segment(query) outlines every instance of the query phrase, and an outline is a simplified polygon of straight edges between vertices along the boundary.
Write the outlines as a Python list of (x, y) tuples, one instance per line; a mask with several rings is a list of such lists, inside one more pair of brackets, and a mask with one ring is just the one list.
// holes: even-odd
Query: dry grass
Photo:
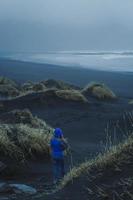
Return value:
[(46, 88), (44, 84), (39, 82), (35, 83), (29, 82), (25, 83), (22, 85), (22, 93), (26, 93), (30, 92), (28, 93), (33, 92), (37, 92), (44, 91)]
[(0, 94), (4, 96), (15, 97), (19, 95), (19, 90), (13, 86), (11, 85), (1, 85), (0, 83)]
[[(116, 96), (112, 90), (110, 89), (105, 85), (101, 83), (97, 83), (93, 82), (89, 84), (80, 92), (80, 88), (76, 86), (66, 83), (62, 81), (57, 81), (52, 79), (35, 83), (31, 82), (27, 82), (22, 85), (23, 86), (18, 87), (15, 82), (11, 80), (4, 77), (0, 77), (0, 93), (4, 95), (6, 95), (11, 98), (16, 97), (20, 97), (31, 93), (38, 92), (44, 92), (48, 89), (46, 88), (51, 88), (57, 90), (56, 95), (57, 93), (57, 96), (63, 99), (68, 100), (78, 101), (87, 102), (87, 100), (84, 96), (84, 94), (90, 94), (99, 99), (116, 99)], [(19, 91), (18, 89), (19, 87)]]
[(88, 101), (79, 91), (75, 90), (57, 90), (56, 93), (57, 96), (65, 100), (73, 101), (87, 103)]
[[(59, 191), (64, 188), (67, 184), (72, 183), (73, 185), (74, 180), (77, 181), (79, 181), (75, 179), (79, 177), (85, 175), (87, 178), (91, 172), (93, 172), (91, 176), (92, 180), (93, 178), (95, 179), (96, 178), (95, 175), (96, 171), (100, 171), (100, 173), (104, 172), (107, 169), (111, 169), (115, 172), (116, 171), (117, 173), (123, 163), (129, 163), (131, 158), (132, 158), (133, 152), (133, 135), (131, 135), (122, 143), (116, 146), (113, 146), (104, 153), (103, 154), (99, 153), (99, 155), (95, 158), (87, 161), (81, 164), (77, 167), (76, 166), (72, 168), (68, 174), (63, 178), (59, 185), (58, 185), (49, 192), (45, 192), (39, 195), (35, 196), (34, 200), (35, 199), (37, 199), (41, 198), (47, 194), (53, 194)], [(105, 195), (104, 190), (102, 191), (97, 185), (97, 193), (98, 195), (103, 197)], [(88, 192), (89, 193), (93, 192), (89, 187), (88, 190), (87, 188)]]
[(48, 146), (50, 139), (52, 135), (53, 129), (49, 126), (42, 120), (36, 117), (33, 117), (29, 110), (14, 110), (14, 111), (7, 113), (1, 121), (0, 128), (0, 155), (8, 156), (12, 158), (17, 159), (31, 157), (36, 157), (37, 155), (41, 155), (48, 156), (49, 152), (49, 146)]
[(106, 99), (116, 99), (116, 96), (112, 90), (105, 85), (101, 83), (97, 83), (93, 82), (89, 84), (82, 90), (83, 95), (84, 94), (89, 94), (101, 100)]
[(1, 75), (0, 80), (0, 94), (4, 96), (11, 97), (15, 97), (19, 95), (18, 85), (13, 81), (5, 77), (2, 77)]
[(17, 86), (17, 85), (13, 80), (9, 79), (6, 77), (0, 76), (0, 85), (8, 85)]
[(66, 82), (59, 80), (49, 79), (45, 81), (40, 82), (42, 83), (48, 88), (53, 88), (61, 90), (70, 90), (74, 89), (78, 90), (81, 89), (77, 86), (71, 85), (73, 84), (67, 83)]
[(0, 126), (0, 155), (3, 155), (15, 159), (19, 160), (22, 158), (32, 157), (36, 157), (36, 155), (41, 155), (48, 156), (49, 152), (49, 148), (48, 146), (51, 136), (52, 129), (51, 131), (42, 129), (43, 128), (37, 129), (39, 128), (32, 128), (25, 124), (13, 124), (15, 125), (9, 124), (3, 124), (1, 125)]
[(45, 90), (48, 89), (64, 90), (79, 89), (79, 87), (72, 85), (68, 83), (66, 83), (62, 81), (51, 79), (47, 79), (49, 80), (45, 80), (40, 82), (35, 83), (31, 82), (30, 81), (23, 84), (22, 87), (22, 93), (26, 93), (30, 92), (28, 93), (35, 92), (40, 92)]
[[(39, 92), (38, 99), (38, 103), (40, 100), (42, 104), (49, 103), (49, 104), (56, 103), (56, 100), (64, 100), (64, 102), (67, 101), (65, 102), (71, 101), (75, 102), (88, 103), (88, 100), (86, 98), (80, 91), (76, 90), (62, 90), (51, 88), (53, 89), (46, 89), (43, 91)], [(17, 97), (15, 99), (23, 97), (27, 95), (32, 95), (32, 93), (34, 94), (36, 93), (32, 91), (28, 91), (23, 93)], [(36, 101), (37, 103), (37, 100)]]
[(133, 136), (129, 136), (127, 140), (125, 142), (121, 143), (118, 145), (111, 148), (106, 152), (103, 154), (99, 154), (95, 159), (89, 160), (83, 163), (78, 167), (74, 167), (64, 178), (61, 183), (58, 187), (58, 190), (61, 189), (70, 182), (74, 179), (84, 174), (85, 173), (89, 173), (92, 169), (99, 170), (103, 170), (103, 171), (107, 168), (113, 168), (114, 170), (114, 171), (119, 169), (119, 167), (122, 163), (127, 161), (128, 163), (130, 160), (130, 158), (133, 154)]
[(0, 120), (1, 123), (10, 124), (20, 124), (18, 123), (27, 124), (29, 127), (34, 128), (40, 128), (44, 129), (44, 130), (48, 128), (48, 127), (45, 121), (42, 120), (35, 116), (35, 118), (32, 114), (29, 109), (27, 109), (21, 110), (17, 109), (9, 112), (7, 112), (1, 115)]
[(0, 155), (3, 156), (13, 158), (16, 160), (23, 160), (24, 158), (23, 152), (15, 145), (13, 141), (10, 140), (7, 134), (7, 130), (5, 128), (1, 127), (0, 128)]

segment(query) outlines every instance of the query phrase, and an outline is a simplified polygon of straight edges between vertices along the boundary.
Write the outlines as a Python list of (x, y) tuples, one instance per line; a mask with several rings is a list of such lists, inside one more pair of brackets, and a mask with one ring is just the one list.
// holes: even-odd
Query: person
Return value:
[(60, 182), (60, 179), (64, 177), (65, 173), (64, 158), (64, 151), (67, 150), (68, 146), (68, 145), (65, 139), (64, 140), (63, 132), (60, 128), (56, 128), (54, 131), (54, 135), (50, 142), (51, 155), (53, 164), (53, 175), (54, 181), (53, 181), (55, 185), (59, 180)]

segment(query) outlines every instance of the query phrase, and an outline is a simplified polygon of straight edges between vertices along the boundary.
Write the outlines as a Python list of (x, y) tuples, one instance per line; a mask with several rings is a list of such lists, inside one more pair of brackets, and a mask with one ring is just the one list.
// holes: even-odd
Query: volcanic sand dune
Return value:
[[(128, 104), (129, 100), (133, 98), (132, 91), (133, 80), (131, 74), (123, 74), (107, 72), (101, 72), (90, 70), (71, 69), (69, 70), (59, 68), (56, 66), (55, 68), (44, 65), (10, 61), (0, 61), (1, 65), (0, 66), (4, 75), (9, 75), (14, 79), (19, 80), (23, 83), (31, 79), (32, 82), (44, 80), (47, 78), (54, 78), (58, 80), (65, 80), (66, 82), (70, 82), (81, 87), (80, 89), (72, 88), (78, 90), (78, 91), (90, 82), (93, 81), (103, 82), (109, 86), (118, 98), (118, 101), (100, 101), (92, 95), (90, 96), (85, 95), (89, 103), (85, 104), (81, 103), (64, 103), (64, 99), (57, 97), (51, 98), (49, 106), (40, 107), (40, 96), (43, 100), (43, 92), (37, 92), (16, 98), (9, 100), (0, 101), (2, 115), (4, 115), (5, 111), (10, 111), (16, 108), (20, 109), (25, 108), (30, 108), (33, 114), (44, 120), (48, 124), (52, 127), (60, 126), (63, 130), (66, 137), (67, 136), (72, 147), (74, 164), (79, 164), (85, 160), (96, 156), (99, 151), (103, 150), (103, 145), (100, 145), (100, 141), (106, 142), (106, 133), (105, 129), (109, 123), (111, 127), (109, 133), (114, 138), (114, 126), (116, 129), (116, 143), (123, 139), (123, 135), (131, 130), (132, 126), (126, 123), (124, 115), (125, 111), (131, 113), (132, 109), (132, 104)], [(101, 163), (97, 168), (95, 164), (97, 160), (93, 161), (92, 167), (89, 175), (83, 174), (73, 180), (73, 185), (70, 179), (70, 174), (67, 176), (70, 181), (63, 190), (53, 195), (39, 197), (39, 199), (54, 199), (54, 197), (60, 199), (85, 199), (89, 198), (93, 199), (97, 199), (97, 195), (102, 195), (103, 200), (108, 194), (112, 195), (111, 191), (116, 191), (120, 197), (119, 192), (123, 191), (120, 185), (126, 186), (129, 196), (131, 192), (132, 180), (128, 178), (132, 176), (132, 161), (130, 156), (130, 152), (132, 155), (132, 148), (127, 148), (127, 152), (123, 149), (124, 145), (120, 145), (122, 151), (114, 149), (113, 153), (109, 153), (103, 157), (99, 157), (99, 163)], [(50, 163), (38, 162), (31, 162), (31, 170), (28, 170), (29, 174), (23, 181), (28, 182), (37, 188), (38, 191), (42, 193), (46, 191), (46, 182), (50, 183), (51, 179), (51, 172)], [(18, 66), (25, 67), (22, 69), (32, 68), (28, 74), (18, 71)], [(111, 158), (107, 155), (112, 155), (113, 165), (104, 158)], [(14, 74), (9, 70), (13, 63)], [(22, 176), (17, 177), (17, 181), (21, 181)], [(38, 74), (36, 74), (36, 68), (38, 65)], [(44, 175), (44, 179), (37, 181)], [(116, 163), (120, 163), (120, 166), (114, 165)], [(119, 157), (124, 158), (119, 162)], [(131, 117), (129, 117), (127, 121), (131, 121)], [(68, 164), (70, 163), (70, 159), (68, 156)], [(3, 121), (7, 118), (3, 116)], [(27, 199), (23, 195), (22, 199)], [(20, 199), (22, 198), (17, 196), (16, 198)], [(107, 163), (103, 162), (103, 158)], [(86, 188), (89, 190), (86, 192)], [(130, 146), (132, 146), (130, 141)], [(21, 78), (19, 75), (20, 72)]]

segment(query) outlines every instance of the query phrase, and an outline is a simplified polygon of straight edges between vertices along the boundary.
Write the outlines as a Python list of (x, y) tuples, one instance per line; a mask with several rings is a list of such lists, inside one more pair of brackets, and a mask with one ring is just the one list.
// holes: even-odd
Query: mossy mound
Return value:
[(109, 100), (113, 100), (117, 98), (114, 92), (104, 84), (100, 83), (97, 83), (93, 82), (89, 84), (82, 90), (82, 93), (86, 95), (90, 95), (97, 98), (97, 99), (102, 100), (107, 100), (105, 99)]
[(44, 155), (46, 158), (49, 154), (49, 146), (48, 148), (49, 141), (52, 135), (53, 129), (49, 126), (42, 120), (32, 116), (32, 114), (27, 110), (19, 111), (21, 110), (17, 110), (2, 115), (0, 121), (1, 119), (0, 130), (0, 155), (3, 156), (12, 158), (15, 160), (20, 160), (28, 157), (32, 157), (32, 156), (36, 157), (36, 155)]
[(17, 84), (13, 81), (5, 77), (0, 77), (0, 94), (1, 96), (10, 97), (15, 97), (19, 95), (20, 94)]
[(15, 87), (18, 85), (15, 83), (16, 82), (6, 77), (0, 76), (0, 85), (11, 85)]
[(15, 100), (15, 102), (28, 106), (32, 105), (39, 106), (43, 106), (56, 105), (61, 106), (61, 105), (69, 102), (70, 103), (88, 103), (87, 99), (84, 96), (80, 91), (74, 90), (66, 90), (50, 89), (46, 89), (46, 90), (39, 92), (35, 92), (27, 93), (24, 95), (18, 97), (14, 100), (13, 98), (12, 103), (13, 105)]
[(57, 96), (62, 99), (69, 101), (73, 101), (78, 102), (87, 103), (88, 101), (79, 91), (75, 90), (57, 90), (56, 93)]
[[(115, 196), (115, 199), (122, 199), (124, 200), (131, 199), (133, 190), (133, 173), (132, 169), (133, 165), (133, 134), (126, 139), (126, 140), (119, 144), (115, 146), (113, 146), (104, 153), (103, 154), (99, 154), (95, 159), (89, 160), (79, 165), (79, 167), (74, 167), (64, 178), (61, 183), (58, 187), (57, 190), (63, 189), (64, 193), (66, 188), (67, 192), (70, 188), (70, 191), (75, 190), (79, 191), (77, 195), (82, 195), (85, 187), (86, 189), (86, 194), (88, 197), (88, 199), (93, 199), (97, 200), (106, 199), (113, 199)], [(67, 185), (68, 186), (64, 188), (63, 187)], [(68, 198), (69, 200), (69, 196), (67, 196)]]
[(35, 83), (29, 82), (25, 83), (22, 85), (22, 92), (37, 92), (44, 91), (46, 88), (44, 84), (39, 82)]
[(64, 83), (66, 82), (59, 80), (49, 79), (45, 81), (40, 82), (42, 83), (48, 88), (52, 88), (64, 90), (71, 90), (72, 89), (79, 90), (80, 88), (71, 84), (67, 83)]
[(0, 85), (0, 95), (4, 97), (15, 97), (19, 95), (20, 94), (19, 90), (11, 85)]
[(15, 124), (24, 123), (22, 124), (27, 124), (32, 127), (34, 128), (38, 128), (47, 126), (45, 122), (42, 120), (36, 117), (33, 117), (33, 116), (29, 109), (20, 110), (18, 109), (19, 110), (14, 110), (1, 115), (0, 118), (0, 122), (2, 123), (6, 123), (11, 124), (11, 123)]

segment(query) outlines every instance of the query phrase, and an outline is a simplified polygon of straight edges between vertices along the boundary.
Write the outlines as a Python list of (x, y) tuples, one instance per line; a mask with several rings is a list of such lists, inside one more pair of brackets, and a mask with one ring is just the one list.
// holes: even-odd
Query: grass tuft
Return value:
[(15, 160), (19, 160), (22, 158), (29, 158), (36, 157), (36, 159), (38, 155), (44, 155), (46, 158), (49, 154), (49, 142), (52, 135), (53, 129), (49, 126), (42, 120), (36, 117), (33, 117), (30, 111), (26, 110), (20, 111), (21, 110), (16, 110), (6, 114), (1, 120), (0, 129), (0, 155), (15, 159)]
[(115, 99), (117, 98), (114, 92), (104, 84), (102, 83), (98, 83), (92, 82), (86, 86), (82, 91), (83, 94), (91, 95), (101, 100), (108, 99), (108, 100)]
[(57, 90), (56, 93), (57, 96), (63, 99), (71, 101), (75, 101), (80, 102), (87, 103), (88, 101), (79, 91), (75, 90)]
[(89, 173), (90, 171), (95, 169), (95, 171), (98, 170), (103, 171), (108, 168), (114, 169), (114, 171), (119, 169), (119, 166), (123, 163), (127, 162), (128, 163), (133, 154), (133, 135), (132, 135), (128, 137), (128, 139), (118, 145), (111, 147), (109, 150), (102, 154), (101, 153), (95, 158), (91, 160), (89, 160), (83, 163), (79, 166), (78, 167), (74, 167), (64, 178), (58, 188), (58, 190), (63, 188), (63, 187), (69, 183), (74, 179), (79, 177), (85, 173)]
[(77, 86), (71, 85), (73, 84), (67, 83), (66, 82), (59, 80), (50, 79), (40, 82), (42, 83), (48, 88), (54, 88), (60, 90), (70, 90), (75, 89), (73, 90), (77, 90), (81, 89)]

